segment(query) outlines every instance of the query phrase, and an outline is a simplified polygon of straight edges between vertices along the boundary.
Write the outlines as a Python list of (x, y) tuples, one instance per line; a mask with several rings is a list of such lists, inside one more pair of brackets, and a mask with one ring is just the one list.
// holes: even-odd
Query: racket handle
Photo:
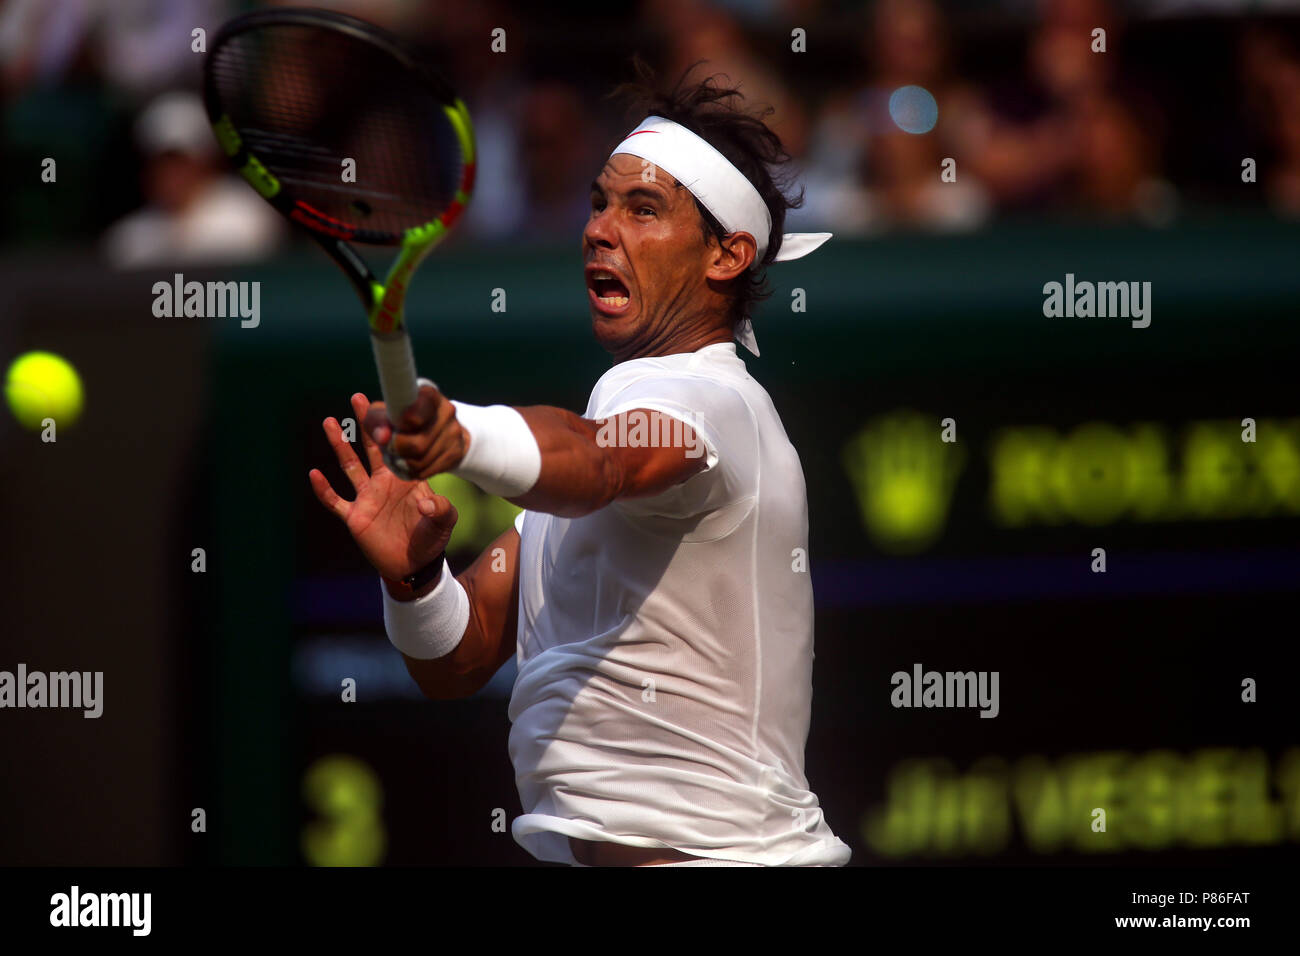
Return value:
[[(371, 332), (372, 348), (389, 419), (395, 425), (405, 410), (414, 404), (419, 390), (411, 341), (404, 327), (385, 332)], [(398, 476), (409, 480), (410, 476), (404, 462), (390, 455), (390, 449), (384, 448), (384, 458), (389, 467)]]
[(403, 412), (415, 402), (418, 392), (417, 378), (411, 340), (405, 328), (384, 332), (371, 332), (371, 342), (384, 400), (387, 406), (389, 419), (396, 424)]

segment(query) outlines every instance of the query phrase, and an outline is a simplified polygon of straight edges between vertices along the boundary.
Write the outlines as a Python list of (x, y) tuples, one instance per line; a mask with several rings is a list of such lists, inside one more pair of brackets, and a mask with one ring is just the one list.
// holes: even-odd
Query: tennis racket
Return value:
[[(242, 15), (220, 28), (204, 63), (204, 100), (217, 140), (240, 174), (276, 209), (306, 231), (323, 247), (353, 283), (369, 321), (373, 352), (390, 420), (396, 423), (417, 397), (419, 382), (404, 314), (405, 296), (415, 269), (447, 234), (470, 202), (475, 172), (475, 141), (467, 108), (450, 86), (427, 65), (428, 58), (375, 26), (353, 17), (324, 10), (283, 8)], [(401, 247), (396, 260), (382, 285), (351, 243)], [(405, 464), (385, 448), (385, 461), (400, 477), (411, 478)]]

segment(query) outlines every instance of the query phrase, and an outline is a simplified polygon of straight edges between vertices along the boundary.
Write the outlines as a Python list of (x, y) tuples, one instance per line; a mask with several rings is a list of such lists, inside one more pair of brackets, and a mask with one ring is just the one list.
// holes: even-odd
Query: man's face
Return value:
[(702, 219), (691, 194), (670, 175), (632, 155), (618, 153), (608, 161), (593, 184), (590, 217), (583, 234), (585, 275), (594, 333), (602, 346), (620, 361), (630, 357), (693, 350), (706, 340), (728, 341), (730, 337), (723, 283), (739, 274), (734, 253), (704, 239)]

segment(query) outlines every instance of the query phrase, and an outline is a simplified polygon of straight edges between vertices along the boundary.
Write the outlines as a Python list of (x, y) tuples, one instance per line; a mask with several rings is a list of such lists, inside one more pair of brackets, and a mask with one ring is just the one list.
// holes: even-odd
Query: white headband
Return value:
[[(670, 174), (692, 193), (728, 233), (748, 232), (758, 245), (754, 264), (761, 262), (766, 251), (772, 224), (770, 214), (758, 191), (740, 171), (715, 148), (701, 137), (677, 123), (659, 116), (649, 116), (611, 152), (611, 157), (621, 153), (637, 156)], [(800, 258), (816, 249), (831, 237), (831, 233), (785, 233), (774, 261), (787, 261)], [(750, 320), (746, 316), (737, 327), (736, 338), (755, 355), (759, 355)]]

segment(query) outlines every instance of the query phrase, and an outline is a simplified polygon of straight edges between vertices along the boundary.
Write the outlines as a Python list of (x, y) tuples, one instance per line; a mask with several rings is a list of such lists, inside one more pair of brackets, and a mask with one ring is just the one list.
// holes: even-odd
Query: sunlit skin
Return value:
[[(593, 331), (600, 344), (619, 362), (635, 358), (691, 352), (709, 345), (731, 341), (728, 284), (752, 265), (757, 249), (753, 236), (746, 232), (733, 233), (720, 242), (704, 240), (701, 216), (693, 197), (674, 177), (630, 154), (617, 154), (607, 162), (592, 185), (591, 216), (581, 238)], [(626, 285), (630, 301), (620, 311), (604, 307), (590, 289), (592, 272), (600, 269), (612, 271)]]

